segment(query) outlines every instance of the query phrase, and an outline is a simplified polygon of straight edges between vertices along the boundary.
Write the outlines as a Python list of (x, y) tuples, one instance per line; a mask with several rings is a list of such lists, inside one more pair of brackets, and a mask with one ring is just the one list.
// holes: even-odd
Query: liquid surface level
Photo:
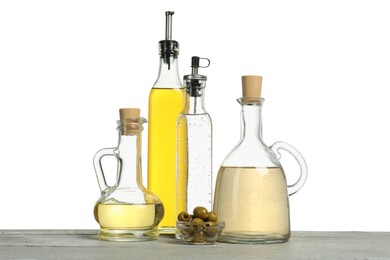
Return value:
[(148, 156), (148, 188), (159, 196), (164, 206), (165, 214), (163, 219), (160, 224), (160, 233), (175, 233), (176, 213), (176, 123), (178, 116), (182, 110), (184, 105), (184, 89), (151, 89), (149, 100)]
[(287, 241), (290, 235), (289, 208), (287, 189), (285, 176), (283, 170), (277, 167), (267, 168), (257, 168), (221, 167), (218, 176), (216, 186), (216, 195), (214, 208), (218, 213), (219, 219), (225, 221), (225, 228), (220, 239), (221, 241), (241, 243), (265, 243), (282, 242)]

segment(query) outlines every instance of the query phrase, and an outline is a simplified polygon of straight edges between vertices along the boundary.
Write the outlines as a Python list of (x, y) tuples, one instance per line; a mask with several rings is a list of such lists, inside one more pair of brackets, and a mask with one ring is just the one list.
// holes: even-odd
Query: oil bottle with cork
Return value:
[[(242, 83), (243, 97), (236, 100), (241, 106), (241, 137), (239, 142), (223, 161), (218, 173), (215, 192), (214, 209), (219, 216), (220, 220), (225, 221), (225, 229), (219, 238), (222, 242), (255, 244), (260, 243), (277, 243), (289, 241), (290, 233), (289, 204), (288, 196), (297, 192), (305, 183), (307, 176), (307, 165), (301, 154), (289, 144), (282, 142), (277, 142), (270, 146), (265, 145), (262, 136), (262, 124), (261, 113), (264, 100), (261, 96), (262, 76), (242, 76)], [(284, 171), (280, 162), (280, 149), (287, 151), (296, 159), (301, 169), (300, 178), (292, 185), (287, 185)]]
[[(102, 240), (119, 241), (145, 241), (159, 238), (158, 225), (164, 214), (164, 208), (158, 196), (145, 188), (142, 181), (142, 174), (141, 153), (143, 124), (146, 123), (146, 119), (140, 117), (140, 109), (136, 108), (127, 108), (125, 109), (120, 109), (120, 120), (117, 121), (119, 134), (117, 147), (111, 148), (105, 148), (98, 151), (94, 157), (94, 166), (99, 186), (101, 191), (101, 195), (94, 207), (94, 214), (96, 221), (100, 224), (99, 238)], [(116, 183), (111, 186), (108, 185), (103, 171), (101, 159), (106, 156), (114, 156), (117, 160), (117, 176)]]

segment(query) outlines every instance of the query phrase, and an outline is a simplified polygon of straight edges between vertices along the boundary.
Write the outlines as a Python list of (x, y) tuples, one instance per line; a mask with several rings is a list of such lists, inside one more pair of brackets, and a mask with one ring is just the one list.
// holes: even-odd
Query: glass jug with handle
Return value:
[[(105, 148), (98, 151), (94, 158), (94, 165), (96, 174), (101, 192), (101, 196), (95, 205), (94, 214), (96, 221), (100, 224), (99, 238), (102, 240), (119, 241), (144, 241), (157, 239), (159, 236), (158, 225), (162, 219), (164, 214), (164, 208), (158, 196), (145, 188), (142, 182), (141, 163), (141, 133), (146, 119), (140, 117), (140, 109), (136, 108), (129, 108), (127, 109), (120, 109), (120, 116), (121, 120), (117, 121), (118, 125), (119, 137), (118, 146), (114, 148)], [(117, 179), (115, 185), (111, 186), (107, 185), (103, 171), (101, 160), (104, 156), (115, 156), (118, 162), (117, 171)]]
[[(241, 114), (241, 138), (238, 144), (228, 155), (223, 162), (218, 173), (215, 192), (214, 209), (217, 213), (220, 220), (225, 221), (225, 228), (218, 241), (234, 243), (277, 243), (289, 241), (290, 233), (289, 204), (288, 196), (294, 194), (304, 185), (308, 173), (306, 162), (300, 153), (292, 146), (283, 142), (277, 142), (270, 146), (265, 145), (262, 136), (262, 128), (261, 111), (264, 99), (260, 98), (262, 78), (258, 76), (243, 76), (243, 97), (237, 100), (242, 107)], [(287, 151), (296, 159), (301, 169), (300, 177), (293, 185), (287, 185), (284, 171), (280, 162), (280, 149)]]

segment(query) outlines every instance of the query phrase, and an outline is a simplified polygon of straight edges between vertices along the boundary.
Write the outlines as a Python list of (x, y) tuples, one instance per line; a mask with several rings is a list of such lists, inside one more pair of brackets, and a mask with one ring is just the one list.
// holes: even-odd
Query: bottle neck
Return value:
[(258, 144), (259, 142), (265, 145), (262, 136), (262, 116), (261, 118), (262, 101), (258, 102), (249, 103), (239, 102), (242, 106), (241, 117), (241, 137), (242, 143)]
[(188, 110), (187, 114), (204, 114), (208, 112), (206, 111), (205, 106), (204, 97), (205, 93), (204, 88), (200, 88), (202, 89), (198, 89), (197, 94), (195, 96), (190, 93), (187, 95), (185, 96), (189, 99), (188, 106)]
[(139, 188), (144, 189), (142, 180), (141, 163), (141, 143), (142, 135), (140, 130), (138, 133), (128, 134), (124, 134), (121, 129), (119, 132), (119, 142), (118, 147), (116, 151), (116, 155), (119, 163), (118, 162), (117, 188), (137, 189)]
[(153, 87), (154, 88), (180, 88), (182, 87), (179, 74), (178, 65), (178, 59), (171, 55), (171, 56), (167, 58), (161, 57), (160, 60), (160, 65), (159, 70), (158, 77)]

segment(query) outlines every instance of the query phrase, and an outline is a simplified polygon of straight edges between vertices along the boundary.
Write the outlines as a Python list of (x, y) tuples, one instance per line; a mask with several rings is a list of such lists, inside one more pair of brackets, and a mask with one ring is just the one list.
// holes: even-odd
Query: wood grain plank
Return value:
[(0, 230), (0, 259), (125, 259), (246, 259), (390, 259), (390, 232), (294, 232), (289, 243), (268, 245), (244, 245), (220, 243), (207, 246), (197, 246), (184, 244), (170, 236), (163, 235), (158, 240), (149, 242), (109, 242), (97, 240), (97, 230)]

